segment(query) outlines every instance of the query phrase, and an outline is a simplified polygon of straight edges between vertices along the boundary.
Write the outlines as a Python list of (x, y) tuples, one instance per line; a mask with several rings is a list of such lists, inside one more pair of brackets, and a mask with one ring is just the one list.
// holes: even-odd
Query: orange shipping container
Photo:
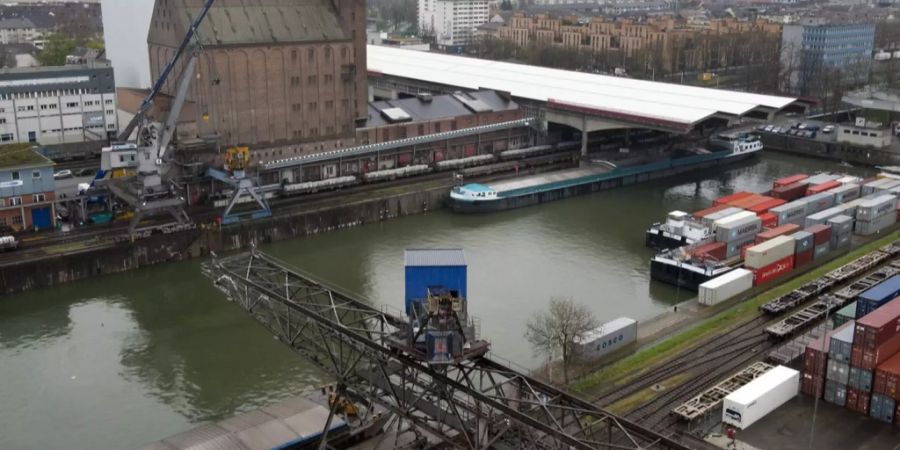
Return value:
[(753, 193), (745, 191), (741, 191), (733, 194), (716, 199), (713, 203), (714, 206), (726, 204), (726, 205), (733, 201), (753, 195)]
[(823, 183), (809, 187), (806, 192), (806, 196), (809, 196), (824, 192), (831, 189), (842, 186), (840, 185), (842, 184), (834, 180)]
[(753, 212), (760, 216), (765, 213), (770, 209), (787, 203), (786, 200), (769, 197), (767, 197), (767, 201), (754, 205), (747, 209)]
[[(777, 226), (777, 216), (771, 213), (767, 212), (758, 216), (762, 222), (762, 226), (765, 228), (773, 228)], [(898, 211), (898, 216), (900, 216), (900, 211)]]

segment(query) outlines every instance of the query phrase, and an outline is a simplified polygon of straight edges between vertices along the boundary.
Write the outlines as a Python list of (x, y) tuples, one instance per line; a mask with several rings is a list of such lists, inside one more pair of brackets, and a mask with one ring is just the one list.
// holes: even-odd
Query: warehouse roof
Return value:
[(365, 127), (381, 126), (402, 121), (391, 117), (390, 112), (396, 108), (407, 114), (405, 121), (416, 122), (429, 121), (462, 116), (485, 111), (505, 111), (518, 109), (518, 104), (492, 90), (479, 91), (441, 95), (418, 97), (370, 102), (368, 106), (368, 118)]
[(798, 99), (648, 81), (571, 71), (380, 46), (368, 45), (368, 72), (423, 81), (466, 89), (492, 89), (509, 92), (513, 97), (551, 103), (561, 108), (573, 108), (618, 116), (661, 121), (683, 127), (690, 127), (715, 114), (743, 115), (757, 108), (780, 110), (794, 103)]
[(418, 266), (423, 267), (448, 266), (466, 266), (465, 255), (463, 249), (406, 249), (404, 253), (405, 257), (405, 266), (410, 267)]
[[(251, 2), (239, 0), (218, 0), (211, 8), (207, 16), (198, 29), (198, 37), (204, 46), (247, 44), (305, 42), (313, 42), (348, 39), (336, 10), (328, 0), (255, 0)], [(183, 2), (170, 2), (171, 15), (177, 20), (175, 33), (165, 28), (156, 28), (161, 35), (182, 36), (199, 12), (203, 1), (191, 0)], [(152, 36), (156, 24), (166, 27), (166, 17), (155, 10), (154, 26), (150, 27)], [(163, 36), (154, 40), (159, 42)], [(156, 8), (161, 9), (158, 2)]]
[(52, 161), (37, 152), (33, 149), (33, 144), (29, 143), (17, 143), (13, 144), (0, 145), (0, 168), (26, 167), (47, 166), (53, 165)]

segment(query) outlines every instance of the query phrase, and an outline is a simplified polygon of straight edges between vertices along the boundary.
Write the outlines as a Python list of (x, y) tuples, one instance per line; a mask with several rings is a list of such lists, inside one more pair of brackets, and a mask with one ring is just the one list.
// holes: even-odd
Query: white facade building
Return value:
[(434, 35), (438, 47), (463, 46), (473, 43), (477, 27), (489, 21), (488, 0), (418, 0), (418, 21), (420, 31), (425, 35)]
[(26, 18), (11, 18), (7, 19), (0, 19), (0, 44), (6, 45), (10, 44), (31, 43), (40, 36), (34, 23), (30, 20)]
[(97, 61), (87, 65), (0, 70), (0, 143), (33, 142), (43, 145), (65, 144), (88, 142), (104, 142), (118, 133), (117, 108), (113, 72), (107, 61)]

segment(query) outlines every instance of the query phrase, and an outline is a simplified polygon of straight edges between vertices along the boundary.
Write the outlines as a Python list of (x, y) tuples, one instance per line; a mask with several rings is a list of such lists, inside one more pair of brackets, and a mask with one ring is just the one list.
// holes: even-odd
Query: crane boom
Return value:
[(119, 141), (125, 142), (145, 117), (152, 105), (155, 98), (161, 90), (175, 66), (189, 45), (199, 27), (209, 11), (215, 0), (205, 0), (204, 4), (198, 15), (193, 21), (190, 27), (176, 51), (171, 61), (169, 61), (143, 101), (135, 115), (119, 135)]

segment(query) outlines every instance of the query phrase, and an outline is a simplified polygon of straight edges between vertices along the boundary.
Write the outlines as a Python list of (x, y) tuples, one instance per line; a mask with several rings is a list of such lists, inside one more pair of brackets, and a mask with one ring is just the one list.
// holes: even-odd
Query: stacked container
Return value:
[(799, 173), (793, 175), (777, 179), (773, 182), (773, 188), (777, 188), (786, 186), (797, 183), (810, 177), (806, 174)]
[(749, 247), (746, 251), (745, 267), (754, 272), (754, 285), (764, 284), (788, 273), (793, 269), (795, 246), (795, 240), (787, 236), (779, 236), (760, 244)]
[(852, 231), (853, 227), (853, 220), (851, 217), (844, 215), (838, 215), (827, 220), (827, 225), (831, 226), (831, 230), (830, 247), (832, 250), (845, 249), (849, 248), (851, 244)]
[(806, 209), (807, 205), (805, 199), (796, 200), (777, 207), (772, 208), (768, 211), (778, 217), (778, 225), (783, 225), (791, 223), (803, 226), (806, 215)]
[(729, 205), (716, 205), (711, 207), (694, 212), (692, 215), (695, 219), (702, 219), (709, 215), (713, 214), (732, 207)]
[(826, 256), (830, 250), (831, 230), (831, 225), (814, 225), (804, 230), (813, 234), (813, 240), (814, 250), (813, 259), (818, 260)]
[(859, 198), (861, 190), (858, 184), (851, 183), (847, 184), (844, 184), (829, 191), (835, 194), (835, 203), (836, 205), (845, 203)]
[(823, 336), (818, 338), (810, 342), (805, 349), (803, 359), (803, 365), (801, 377), (801, 392), (815, 398), (820, 398), (823, 396), (825, 387), (828, 352), (832, 331)]
[(747, 269), (738, 268), (720, 276), (699, 285), (698, 293), (699, 303), (705, 305), (713, 305), (734, 297), (750, 289), (753, 284), (753, 273)]
[(822, 211), (809, 215), (805, 218), (805, 227), (810, 227), (816, 225), (826, 224), (828, 220), (832, 218), (843, 214), (843, 208), (837, 207), (832, 207)]
[(885, 194), (866, 200), (857, 207), (855, 233), (862, 235), (870, 235), (875, 234), (888, 227), (896, 223), (897, 215), (895, 211), (897, 204), (897, 199), (893, 195)]
[(836, 205), (836, 207), (843, 210), (842, 214), (850, 217), (855, 219), (858, 206), (865, 202), (868, 199), (858, 198), (842, 204)]
[(844, 407), (847, 403), (849, 372), (849, 362), (852, 351), (852, 342), (854, 335), (854, 321), (850, 321), (833, 331), (830, 336), (828, 348), (828, 361), (826, 365), (826, 380), (824, 392), (824, 399), (829, 402)]
[(713, 204), (714, 206), (718, 205), (729, 204), (734, 201), (754, 195), (754, 193), (745, 191), (740, 191), (730, 195), (724, 196), (714, 200)]
[[(886, 421), (889, 416), (888, 411), (890, 402), (893, 401), (894, 407), (892, 419), (895, 424), (900, 425), (900, 412), (898, 406), (900, 403), (900, 354), (897, 354), (878, 366), (875, 372), (873, 381), (872, 416), (880, 420)], [(875, 405), (876, 401), (879, 403), (877, 412)]]
[(720, 242), (712, 242), (695, 247), (691, 252), (691, 255), (695, 258), (702, 260), (706, 260), (721, 261), (726, 259), (726, 252), (727, 244)]
[(855, 326), (854, 343), (851, 358), (851, 365), (865, 371), (871, 371), (891, 357), (900, 351), (900, 310), (900, 297), (898, 297), (857, 320)]
[(857, 306), (856, 317), (860, 318), (865, 316), (899, 295), (900, 295), (900, 275), (894, 275), (860, 294), (857, 298)]
[(787, 225), (780, 226), (758, 233), (755, 237), (754, 243), (757, 244), (767, 241), (779, 236), (786, 235), (790, 235), (800, 231), (801, 227), (795, 224), (785, 224)]
[(709, 213), (706, 213), (702, 216), (700, 218), (701, 223), (708, 227), (712, 229), (716, 221), (743, 212), (740, 208), (727, 206), (723, 208)]
[(854, 301), (837, 311), (832, 317), (833, 328), (836, 329), (842, 325), (848, 322), (856, 319), (856, 302)]
[(746, 209), (750, 210), (758, 215), (766, 214), (771, 208), (779, 206), (785, 204), (786, 200), (770, 197), (766, 197), (766, 200), (751, 206)]
[(827, 173), (821, 173), (809, 177), (801, 181), (809, 185), (816, 185), (840, 179), (843, 176), (839, 175), (835, 175)]
[(835, 180), (831, 180), (820, 184), (811, 185), (807, 188), (806, 195), (809, 196), (828, 191), (841, 186), (841, 183)]
[(882, 191), (881, 186), (891, 181), (889, 178), (882, 178), (863, 183), (861, 189), (861, 195), (865, 196)]
[(814, 247), (814, 238), (813, 234), (806, 231), (799, 231), (789, 236), (795, 241), (795, 259), (794, 263), (795, 267), (801, 267), (812, 262), (813, 261)]
[(831, 192), (824, 192), (804, 198), (805, 204), (806, 204), (805, 215), (806, 216), (820, 212), (832, 207), (835, 205), (835, 194)]
[[(762, 226), (765, 228), (772, 228), (777, 226), (778, 220), (777, 216), (771, 212), (767, 212), (760, 215), (759, 216), (762, 222)], [(900, 214), (900, 212), (897, 213)]]
[(746, 241), (749, 237), (751, 241), (762, 230), (762, 221), (757, 215), (749, 211), (745, 211), (720, 219), (714, 222), (714, 226), (717, 242), (721, 242), (728, 243), (736, 241)]
[(784, 200), (788, 202), (796, 200), (804, 196), (807, 188), (807, 184), (802, 182), (798, 182), (788, 185), (776, 187), (769, 193), (772, 197)]

